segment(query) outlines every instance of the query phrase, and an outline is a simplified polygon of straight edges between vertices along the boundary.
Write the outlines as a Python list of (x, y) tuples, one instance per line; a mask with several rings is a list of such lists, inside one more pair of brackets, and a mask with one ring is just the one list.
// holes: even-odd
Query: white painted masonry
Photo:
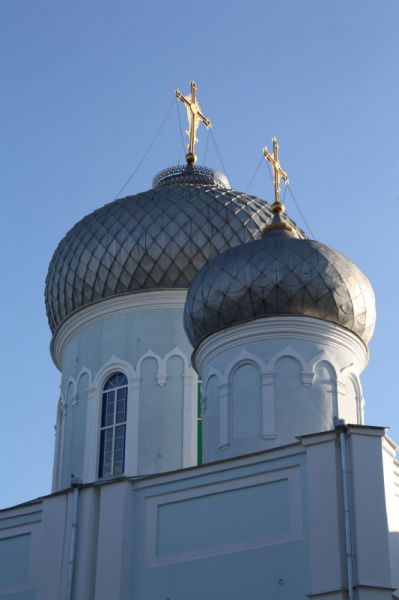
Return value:
[[(81, 486), (79, 492), (76, 553), (72, 594), (73, 600), (145, 599), (196, 600), (237, 600), (269, 597), (284, 600), (347, 600), (347, 574), (343, 522), (342, 478), (337, 430), (302, 437), (291, 445), (175, 472), (135, 478), (124, 477)], [(353, 528), (353, 558), (356, 600), (391, 600), (399, 597), (397, 592), (399, 567), (398, 542), (399, 537), (396, 446), (384, 435), (384, 430), (376, 427), (350, 426), (345, 429), (350, 469), (351, 509), (350, 518)], [(65, 597), (68, 568), (72, 509), (72, 489), (67, 490), (0, 512), (0, 600), (52, 600)]]
[[(283, 316), (257, 319), (251, 322), (237, 325), (207, 337), (194, 352), (194, 364), (203, 382), (205, 408), (203, 412), (204, 434), (204, 463), (291, 443), (300, 435), (334, 429), (334, 420), (339, 418), (354, 424), (363, 424), (363, 402), (359, 377), (367, 363), (368, 351), (364, 343), (354, 334), (343, 327), (330, 322), (308, 317)], [(216, 383), (209, 387), (210, 380)], [(218, 433), (214, 426), (218, 422)]]
[(86, 482), (94, 482), (98, 477), (99, 439), (102, 389), (108, 378), (117, 372), (125, 373), (128, 381), (128, 396), (125, 474), (131, 476), (193, 466), (197, 460), (197, 376), (190, 363), (192, 349), (182, 326), (182, 315), (186, 294), (186, 290), (159, 290), (112, 298), (81, 310), (64, 324), (54, 338), (52, 346), (53, 357), (62, 372), (61, 394), (63, 399), (59, 407), (56, 426), (56, 447), (53, 480), (53, 491), (68, 487), (72, 474)]

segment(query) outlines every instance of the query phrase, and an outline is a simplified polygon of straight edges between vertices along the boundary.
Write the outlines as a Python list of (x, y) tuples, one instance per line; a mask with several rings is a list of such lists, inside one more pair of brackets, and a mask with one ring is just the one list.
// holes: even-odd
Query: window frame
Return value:
[[(120, 476), (125, 473), (126, 463), (126, 447), (128, 415), (128, 398), (129, 390), (128, 379), (123, 371), (117, 371), (108, 375), (102, 387), (100, 399), (100, 413), (98, 449), (98, 462), (97, 475), (99, 479), (103, 479)], [(123, 408), (124, 418), (119, 420), (117, 419), (119, 396), (120, 390), (124, 390), (124, 404)], [(123, 433), (121, 447), (117, 447), (117, 429), (123, 427)], [(107, 441), (111, 443), (111, 448), (108, 452), (111, 458), (110, 463), (105, 461), (107, 452), (106, 445)], [(109, 384), (117, 377), (123, 378), (123, 383), (115, 384), (108, 388)], [(121, 465), (116, 465), (116, 452), (122, 452)], [(111, 411), (106, 409), (111, 405), (112, 407)], [(110, 437), (107, 437), (109, 431), (111, 431)], [(110, 469), (105, 467), (110, 464)]]

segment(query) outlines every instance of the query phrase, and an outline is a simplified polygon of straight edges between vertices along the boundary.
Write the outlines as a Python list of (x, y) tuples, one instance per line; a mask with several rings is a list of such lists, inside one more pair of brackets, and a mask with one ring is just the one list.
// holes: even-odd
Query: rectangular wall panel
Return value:
[(27, 582), (29, 575), (30, 551), (30, 533), (6, 538), (0, 540), (0, 589), (23, 584)]
[(301, 533), (301, 516), (299, 480), (298, 468), (290, 468), (274, 473), (266, 473), (254, 476), (148, 498), (146, 505), (146, 566), (155, 566), (203, 557), (276, 544), (297, 539)]

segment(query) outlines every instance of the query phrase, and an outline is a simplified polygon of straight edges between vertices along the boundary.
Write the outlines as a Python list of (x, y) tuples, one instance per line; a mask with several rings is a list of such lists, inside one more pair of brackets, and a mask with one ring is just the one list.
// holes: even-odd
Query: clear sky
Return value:
[[(3, 384), (0, 405), (0, 506), (6, 506), (50, 492), (55, 419), (60, 377), (49, 356), (50, 333), (45, 314), (43, 291), (48, 264), (59, 240), (83, 216), (113, 199), (142, 158), (172, 103), (176, 86), (187, 92), (190, 79), (197, 80), (201, 107), (212, 120), (214, 137), (233, 188), (246, 191), (260, 160), (262, 146), (270, 145), (273, 134), (279, 138), (281, 163), (288, 172), (293, 192), (316, 238), (348, 255), (371, 279), (377, 298), (378, 320), (368, 368), (362, 377), (368, 424), (391, 426), (390, 435), (399, 441), (398, 368), (399, 164), (398, 118), (399, 98), (399, 4), (397, 0), (268, 0), (180, 2), (80, 0), (4, 0), (0, 3), (1, 127), (0, 145), (1, 227), (1, 269), (2, 277), (0, 370)], [(122, 195), (147, 190), (156, 171), (183, 160), (177, 111), (174, 105), (154, 146)], [(262, 166), (248, 191), (268, 200), (274, 199), (266, 166)], [(210, 140), (205, 164), (221, 169), (217, 151)], [(287, 212), (306, 230), (306, 226), (287, 193)], [(199, 163), (204, 162), (207, 133), (202, 129), (198, 149)]]

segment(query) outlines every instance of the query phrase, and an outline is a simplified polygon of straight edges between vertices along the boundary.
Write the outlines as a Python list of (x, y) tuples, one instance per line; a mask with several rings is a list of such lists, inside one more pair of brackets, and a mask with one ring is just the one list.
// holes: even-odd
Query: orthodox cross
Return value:
[(287, 173), (282, 170), (278, 157), (279, 144), (274, 136), (272, 140), (273, 146), (273, 154), (270, 153), (266, 147), (263, 150), (264, 157), (270, 162), (273, 168), (274, 174), (274, 188), (275, 198), (274, 205), (281, 205), (280, 194), (280, 179), (283, 179), (287, 185), (289, 181)]
[(185, 96), (178, 90), (176, 90), (176, 97), (183, 102), (186, 107), (189, 125), (189, 130), (186, 132), (189, 138), (188, 151), (186, 158), (187, 162), (194, 164), (197, 158), (195, 154), (195, 145), (197, 141), (196, 134), (200, 121), (204, 123), (207, 128), (211, 128), (211, 121), (206, 117), (202, 113), (196, 98), (196, 92), (197, 88), (196, 84), (193, 80), (191, 83), (191, 94)]

